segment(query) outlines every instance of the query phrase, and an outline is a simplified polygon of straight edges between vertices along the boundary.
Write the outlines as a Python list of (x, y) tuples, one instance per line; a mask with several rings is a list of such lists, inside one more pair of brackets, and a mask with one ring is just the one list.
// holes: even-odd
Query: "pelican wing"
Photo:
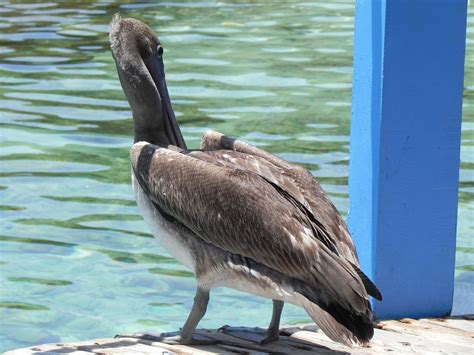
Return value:
[[(209, 157), (199, 159), (199, 154), (184, 154), (145, 143), (137, 143), (132, 147), (131, 156), (135, 176), (146, 193), (161, 209), (163, 213), (171, 216), (188, 228), (198, 237), (213, 245), (231, 253), (248, 257), (284, 274), (315, 285), (327, 284), (325, 292), (333, 293), (335, 297), (341, 292), (346, 292), (348, 298), (353, 298), (347, 305), (360, 305), (360, 309), (365, 308), (366, 292), (358, 274), (346, 260), (330, 250), (325, 243), (314, 237), (311, 222), (295, 200), (285, 195), (284, 191), (278, 191), (271, 182), (252, 172), (229, 168), (215, 159), (214, 164)], [(335, 287), (334, 278), (341, 281), (341, 285)]]
[[(274, 188), (258, 175), (218, 165), (218, 161), (212, 163), (191, 155), (172, 151), (149, 144), (136, 143), (132, 149), (132, 165), (136, 178), (149, 197), (159, 206), (164, 213), (171, 216), (191, 230), (202, 239), (224, 250), (260, 261), (266, 265), (293, 277), (298, 277), (307, 273), (307, 268), (315, 252), (310, 248), (318, 248), (312, 238), (308, 238), (301, 226), (306, 226), (305, 220), (292, 203), (276, 192)], [(272, 251), (267, 249), (272, 245)]]
[[(253, 160), (260, 165), (262, 159), (274, 166), (270, 171), (274, 171), (276, 166), (278, 168), (280, 175), (268, 174), (268, 170), (263, 170), (249, 164), (245, 167), (265, 177), (272, 177), (272, 182), (279, 185), (289, 193), (299, 202), (307, 208), (319, 225), (320, 232), (328, 241), (329, 247), (344, 257), (358, 268), (359, 263), (353, 242), (351, 238), (346, 225), (336, 208), (328, 198), (322, 189), (319, 184), (309, 172), (300, 166), (288, 162), (278, 157), (249, 144), (217, 132), (208, 132), (203, 135), (201, 143), (202, 151), (223, 150), (235, 151), (261, 158), (261, 160)], [(291, 180), (290, 185), (287, 180)]]
[(240, 171), (258, 175), (274, 188), (282, 196), (293, 204), (306, 219), (303, 229), (309, 226), (311, 233), (306, 233), (306, 237), (315, 238), (333, 252), (345, 258), (360, 277), (369, 295), (381, 300), (382, 296), (378, 289), (360, 269), (355, 249), (345, 223), (335, 207), (329, 200), (318, 183), (309, 172), (299, 166), (293, 165), (279, 158), (240, 141), (234, 140), (233, 146), (238, 148), (234, 150), (213, 150), (191, 151), (189, 155), (212, 164)]
[[(226, 158), (219, 161), (230, 161), (234, 166), (247, 171), (251, 171), (258, 174), (269, 181), (294, 199), (303, 206), (310, 217), (315, 236), (325, 243), (329, 248), (348, 260), (359, 275), (369, 295), (382, 301), (381, 293), (368, 277), (361, 270), (356, 251), (353, 242), (346, 225), (336, 208), (328, 198), (318, 183), (310, 173), (302, 167), (290, 163), (278, 157), (256, 147), (220, 133), (211, 131), (204, 134), (201, 143), (202, 152), (209, 153), (213, 151), (217, 152), (227, 150)], [(253, 159), (228, 159), (230, 152), (239, 152), (256, 158)]]

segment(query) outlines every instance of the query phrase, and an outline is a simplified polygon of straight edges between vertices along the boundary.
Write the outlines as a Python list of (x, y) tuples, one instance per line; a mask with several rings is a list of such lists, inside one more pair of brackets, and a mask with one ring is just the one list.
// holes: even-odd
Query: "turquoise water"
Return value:
[[(157, 30), (166, 49), (165, 57), (168, 85), (176, 113), (190, 147), (197, 147), (202, 132), (211, 129), (237, 136), (308, 168), (317, 176), (341, 212), (346, 214), (348, 207), (347, 174), (351, 88), (353, 25), (353, 1), (304, 2), (300, 1), (167, 2), (162, 4), (106, 1), (92, 1), (33, 3), (0, 1), (0, 126), (0, 351), (38, 343), (79, 340), (130, 332), (176, 330), (184, 321), (191, 306), (195, 283), (189, 272), (173, 260), (151, 237), (136, 208), (131, 188), (128, 150), (132, 142), (131, 115), (119, 84), (107, 41), (108, 23), (115, 12), (141, 19)], [(470, 5), (462, 138), (457, 261), (457, 278), (463, 289), (473, 284), (474, 258), (474, 79), (474, 10)], [(212, 292), (210, 307), (200, 326), (213, 327), (225, 324), (266, 326), (271, 314), (271, 301), (224, 289), (218, 289)], [(294, 307), (284, 307), (283, 323), (300, 322), (308, 319), (303, 311)]]

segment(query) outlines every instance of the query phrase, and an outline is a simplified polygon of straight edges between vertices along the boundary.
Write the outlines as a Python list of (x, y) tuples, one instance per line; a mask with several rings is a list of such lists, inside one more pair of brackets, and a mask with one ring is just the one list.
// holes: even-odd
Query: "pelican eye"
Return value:
[(163, 54), (164, 50), (162, 46), (160, 45), (158, 45), (157, 48), (157, 54), (160, 58)]

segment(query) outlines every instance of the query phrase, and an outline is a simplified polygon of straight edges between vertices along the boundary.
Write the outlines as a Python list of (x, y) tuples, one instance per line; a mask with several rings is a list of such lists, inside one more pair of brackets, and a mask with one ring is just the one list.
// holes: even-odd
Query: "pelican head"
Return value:
[(155, 33), (145, 24), (137, 20), (129, 18), (121, 18), (117, 13), (112, 19), (109, 37), (113, 56), (115, 61), (121, 84), (132, 110), (134, 123), (135, 142), (143, 141), (162, 146), (174, 145), (186, 149), (185, 143), (172, 109), (165, 78), (163, 59), (164, 49)]

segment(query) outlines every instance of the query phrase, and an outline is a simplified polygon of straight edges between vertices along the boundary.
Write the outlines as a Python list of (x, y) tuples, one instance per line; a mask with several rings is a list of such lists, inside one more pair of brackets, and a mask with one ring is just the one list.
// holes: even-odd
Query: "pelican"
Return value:
[(306, 170), (258, 148), (218, 132), (208, 132), (202, 138), (201, 149), (188, 150), (175, 117), (166, 85), (163, 60), (164, 49), (156, 34), (145, 24), (133, 18), (122, 18), (117, 14), (112, 18), (110, 34), (111, 49), (122, 87), (132, 110), (134, 129), (134, 143), (131, 149), (132, 182), (138, 207), (151, 231), (171, 255), (193, 272), (197, 281), (197, 288), (192, 309), (178, 336), (165, 337), (164, 341), (185, 344), (205, 344), (204, 340), (193, 337), (193, 333), (206, 311), (211, 288), (228, 287), (273, 300), (273, 313), (267, 332), (259, 343), (266, 343), (278, 339), (280, 319), (284, 301), (302, 307), (329, 338), (347, 345), (367, 344), (373, 335), (373, 316), (368, 295), (381, 301), (381, 295), (377, 288), (361, 270), (355, 248), (345, 222), (313, 176)]

